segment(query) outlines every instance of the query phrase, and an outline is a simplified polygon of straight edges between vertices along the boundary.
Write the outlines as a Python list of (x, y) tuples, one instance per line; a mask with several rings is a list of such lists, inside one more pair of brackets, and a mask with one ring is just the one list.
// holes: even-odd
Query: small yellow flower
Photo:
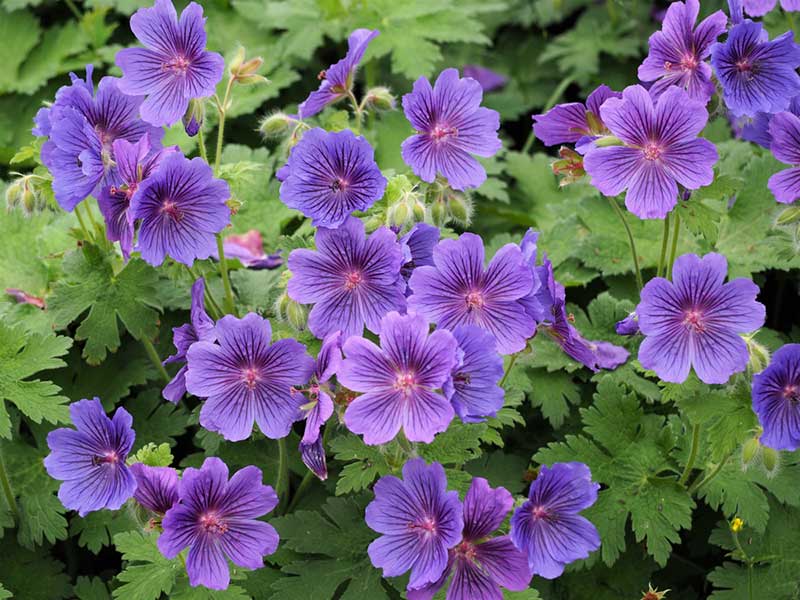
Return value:
[(667, 589), (662, 591), (658, 591), (657, 588), (653, 588), (651, 584), (648, 584), (648, 589), (646, 592), (642, 592), (643, 594), (642, 600), (664, 600), (667, 594), (671, 589)]
[(730, 527), (732, 532), (737, 533), (742, 530), (745, 523), (741, 518), (735, 517), (731, 522)]

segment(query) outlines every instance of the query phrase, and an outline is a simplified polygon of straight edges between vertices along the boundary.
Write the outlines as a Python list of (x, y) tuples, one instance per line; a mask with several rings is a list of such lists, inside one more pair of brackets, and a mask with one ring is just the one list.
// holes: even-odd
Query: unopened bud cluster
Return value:
[(27, 216), (43, 210), (46, 206), (46, 198), (39, 187), (40, 177), (32, 174), (26, 175), (17, 174), (20, 176), (8, 186), (5, 193), (6, 206), (10, 210), (20, 207)]

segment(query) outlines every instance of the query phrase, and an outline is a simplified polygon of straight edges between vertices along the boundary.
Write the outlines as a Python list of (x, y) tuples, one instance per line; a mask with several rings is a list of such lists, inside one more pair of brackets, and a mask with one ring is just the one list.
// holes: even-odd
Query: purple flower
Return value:
[(800, 344), (786, 344), (774, 354), (768, 368), (753, 376), (752, 391), (753, 410), (757, 414), (763, 430), (760, 440), (762, 444), (777, 450), (795, 451), (800, 447)]
[(410, 571), (408, 590), (421, 588), (438, 580), (448, 566), (448, 550), (460, 542), (463, 525), (463, 510), (456, 491), (446, 491), (447, 481), (443, 467), (438, 463), (427, 466), (420, 457), (408, 461), (403, 467), (403, 481), (393, 476), (384, 476), (374, 486), (375, 499), (366, 507), (366, 522), (369, 527), (382, 535), (370, 544), (368, 551), (372, 564), (377, 568), (382, 568), (384, 577), (395, 577)]
[(380, 348), (369, 340), (354, 336), (347, 339), (343, 347), (345, 355), (337, 376), (340, 383), (351, 390), (364, 393), (349, 404), (344, 419), (349, 431), (364, 435), (364, 442), (371, 445), (385, 443), (393, 439), (402, 428), (408, 440), (430, 443), (436, 434), (445, 430), (453, 418), (454, 411), (449, 401), (436, 390), (442, 388), (456, 362), (457, 341), (449, 331), (439, 329), (428, 336), (429, 326), (424, 317), (415, 314), (403, 315), (391, 311), (383, 319), (381, 325)]
[(744, 371), (748, 361), (747, 343), (738, 334), (755, 331), (763, 325), (765, 317), (765, 306), (755, 300), (760, 290), (752, 281), (742, 278), (724, 283), (727, 271), (727, 262), (724, 256), (712, 253), (701, 258), (694, 254), (683, 255), (674, 262), (672, 282), (660, 277), (651, 279), (641, 292), (641, 301), (636, 310), (641, 331), (645, 338), (639, 349), (639, 360), (643, 367), (654, 371), (664, 381), (678, 383), (685, 381), (692, 366), (702, 382), (710, 384), (724, 384), (733, 373)]
[(528, 500), (517, 509), (511, 519), (511, 538), (515, 546), (527, 554), (529, 567), (534, 575), (539, 575), (547, 579), (553, 579), (561, 575), (566, 565), (579, 559), (584, 559), (600, 547), (600, 537), (594, 525), (578, 513), (596, 503), (599, 485), (592, 482), (590, 469), (584, 463), (554, 463), (549, 469), (546, 465), (541, 466), (538, 476), (531, 485)]
[(179, 153), (173, 153), (164, 158), (158, 170), (141, 183), (130, 209), (132, 219), (141, 221), (136, 249), (140, 251), (143, 259), (152, 265), (159, 266), (167, 255), (176, 261), (191, 266), (195, 259), (204, 259), (210, 257), (216, 249), (215, 235), (227, 226), (230, 220), (230, 210), (226, 203), (231, 194), (228, 185), (224, 180), (214, 178), (211, 167), (200, 158), (188, 159)]
[(497, 134), (499, 127), (499, 114), (495, 111), (480, 106), (483, 92), (480, 84), (472, 78), (459, 78), (458, 69), (449, 68), (442, 71), (433, 88), (425, 77), (420, 77), (415, 83), (412, 92), (403, 96), (402, 102), (406, 117), (418, 133), (406, 139), (402, 145), (402, 157), (418, 177), (429, 183), (434, 181), (438, 173), (445, 177), (451, 187), (458, 190), (479, 187), (486, 179), (485, 169), (472, 155), (487, 157), (492, 156), (503, 146)]
[(271, 554), (277, 549), (279, 537), (272, 525), (256, 519), (272, 511), (279, 501), (272, 487), (263, 485), (261, 470), (251, 465), (238, 471), (228, 480), (228, 467), (217, 457), (206, 458), (200, 469), (188, 468), (184, 470), (179, 486), (180, 502), (168, 510), (162, 521), (163, 531), (158, 540), (158, 549), (169, 559), (175, 558), (185, 547), (189, 547), (186, 568), (191, 586), (202, 585), (211, 589), (226, 589), (231, 581), (226, 559), (230, 559), (237, 566), (249, 569), (263, 568), (263, 556)]
[(638, 68), (638, 77), (644, 82), (655, 82), (650, 89), (650, 94), (657, 98), (668, 86), (677, 85), (686, 90), (690, 98), (706, 103), (714, 95), (715, 87), (711, 79), (712, 72), (709, 64), (704, 61), (709, 56), (711, 46), (727, 28), (727, 16), (721, 11), (716, 11), (705, 19), (694, 29), (700, 7), (700, 0), (687, 0), (684, 2), (673, 2), (668, 8), (661, 31), (653, 33), (649, 39), (650, 54)]
[(123, 139), (116, 139), (112, 145), (117, 171), (117, 178), (121, 183), (103, 187), (97, 197), (99, 208), (105, 220), (107, 238), (111, 241), (119, 241), (123, 255), (128, 258), (133, 248), (134, 224), (129, 211), (132, 199), (138, 190), (139, 186), (160, 164), (163, 158), (169, 154), (177, 151), (177, 146), (158, 150), (152, 148), (149, 136), (146, 134), (135, 144)]
[(484, 251), (482, 238), (474, 234), (464, 233), (456, 240), (450, 239), (442, 240), (433, 251), (434, 266), (422, 266), (415, 269), (409, 282), (413, 295), (408, 298), (409, 309), (420, 313), (440, 327), (452, 330), (460, 325), (471, 324), (479, 326), (492, 334), (496, 342), (497, 351), (505, 355), (522, 350), (535, 330), (535, 322), (524, 310), (520, 300), (527, 296), (533, 284), (532, 274), (524, 263), (520, 247), (510, 243), (498, 250), (488, 267), (484, 269)]
[[(771, 11), (776, 6), (776, 0), (743, 0), (744, 9), (749, 16), (760, 17)], [(780, 0), (781, 8), (786, 12), (793, 12), (800, 11), (800, 2), (797, 0)]]
[(293, 339), (281, 339), (271, 345), (271, 324), (253, 312), (241, 319), (228, 314), (217, 322), (214, 331), (218, 344), (201, 340), (192, 344), (187, 353), (186, 387), (189, 393), (206, 399), (200, 414), (200, 424), (206, 429), (220, 433), (226, 440), (239, 441), (250, 437), (255, 422), (266, 436), (273, 439), (282, 438), (289, 434), (292, 423), (302, 418), (300, 407), (304, 401), (302, 395), (293, 393), (293, 386), (307, 383), (313, 368), (313, 359), (305, 353), (305, 346)]
[(363, 222), (351, 216), (337, 229), (319, 228), (316, 235), (317, 250), (297, 249), (292, 251), (287, 262), (292, 275), (287, 287), (288, 295), (297, 302), (314, 305), (309, 315), (308, 326), (312, 333), (320, 339), (340, 329), (344, 338), (362, 335), (365, 324), (370, 331), (379, 333), (381, 318), (391, 310), (403, 311), (405, 307), (405, 284), (400, 271), (403, 255), (394, 233), (386, 227), (380, 227), (367, 238)]
[(616, 323), (615, 330), (618, 335), (627, 336), (635, 335), (639, 333), (638, 317), (634, 311), (622, 320)]
[(731, 28), (725, 43), (715, 43), (711, 49), (711, 62), (723, 89), (724, 102), (735, 116), (754, 115), (758, 112), (774, 113), (787, 109), (792, 98), (800, 93), (800, 76), (795, 72), (800, 63), (800, 48), (793, 42), (793, 31), (788, 31), (771, 42), (761, 23), (745, 20)]
[(129, 467), (136, 481), (136, 491), (134, 495), (135, 500), (143, 507), (155, 513), (163, 515), (178, 502), (178, 475), (175, 469), (168, 467), (155, 467), (146, 465), (142, 463), (136, 463)]
[(342, 344), (342, 336), (340, 330), (330, 334), (324, 339), (317, 357), (308, 387), (302, 390), (308, 401), (300, 407), (306, 419), (304, 434), (298, 447), (305, 464), (322, 480), (327, 479), (327, 471), (325, 453), (320, 438), (320, 430), (333, 413), (334, 406), (329, 381), (339, 371), (342, 360), (341, 348)]
[(447, 600), (500, 600), (503, 596), (500, 588), (504, 587), (512, 591), (521, 591), (527, 589), (532, 577), (526, 556), (515, 547), (508, 535), (489, 537), (501, 525), (514, 503), (512, 495), (503, 487), (492, 489), (484, 478), (474, 478), (463, 502), (463, 517), (464, 525), (461, 541), (449, 550), (448, 563), (444, 572), (438, 580), (422, 588), (408, 590), (408, 600), (431, 600), (439, 589), (444, 586), (448, 578), (453, 575), (447, 594)]
[[(231, 235), (224, 238), (223, 250), (227, 259), (237, 259), (246, 267), (254, 270), (279, 268), (283, 261), (279, 253), (267, 255), (264, 251), (262, 236), (258, 230), (253, 229), (242, 235)], [(218, 253), (214, 252), (213, 256), (218, 260)]]
[(784, 112), (773, 116), (769, 126), (769, 131), (772, 138), (771, 150), (775, 157), (782, 162), (793, 165), (791, 168), (780, 171), (771, 176), (768, 182), (768, 187), (778, 202), (787, 204), (792, 203), (800, 196), (800, 118), (789, 112)]
[(463, 68), (464, 77), (472, 78), (478, 82), (484, 92), (491, 92), (503, 88), (506, 84), (508, 80), (505, 76), (494, 71), (488, 68), (477, 65), (465, 65)]
[(584, 153), (596, 138), (608, 134), (608, 129), (602, 121), (600, 108), (608, 98), (621, 98), (621, 93), (613, 91), (607, 85), (601, 85), (589, 95), (585, 104), (576, 102), (557, 105), (544, 114), (533, 115), (533, 123), (534, 134), (547, 146), (551, 146), (566, 143), (575, 143), (577, 151)]
[(23, 290), (16, 288), (6, 288), (5, 293), (13, 298), (19, 304), (28, 304), (44, 310), (46, 306), (44, 298), (33, 295)]
[(386, 186), (386, 180), (374, 160), (374, 152), (370, 144), (362, 136), (356, 136), (349, 130), (329, 132), (316, 127), (306, 132), (297, 145), (293, 147), (287, 163), (278, 173), (278, 178), (282, 183), (280, 189), (280, 198), (288, 207), (298, 210), (311, 219), (313, 226), (335, 228), (342, 224), (352, 212), (366, 210), (382, 197)]
[(470, 325), (461, 325), (452, 332), (458, 343), (460, 357), (444, 386), (445, 395), (449, 398), (456, 413), (465, 422), (482, 422), (487, 417), (494, 417), (504, 404), (504, 391), (498, 384), (504, 375), (503, 358), (496, 352), (494, 338), (490, 333), (476, 326)]
[(63, 481), (58, 493), (59, 499), (66, 508), (78, 511), (80, 517), (101, 509), (118, 510), (135, 492), (136, 482), (125, 462), (135, 440), (135, 433), (132, 428), (132, 416), (123, 408), (118, 408), (112, 420), (107, 417), (98, 398), (81, 400), (70, 405), (70, 416), (77, 430), (60, 428), (50, 432), (46, 439), (51, 452), (44, 460), (45, 468), (51, 477)]
[[(401, 271), (404, 278), (407, 282), (416, 267), (423, 266), (433, 266), (433, 251), (440, 238), (440, 232), (438, 228), (428, 224), (421, 222), (415, 224), (400, 240), (404, 255), (404, 262)], [(411, 293), (408, 288), (405, 293)]]
[[(760, 145), (765, 148), (769, 149), (772, 143), (772, 137), (769, 131), (769, 127), (774, 114), (762, 112), (758, 112), (752, 117), (745, 116), (736, 118), (729, 114), (735, 134), (743, 139)], [(795, 96), (791, 101), (789, 105), (788, 111), (796, 116), (800, 116), (800, 96)]]
[[(541, 290), (542, 284), (539, 273), (541, 271), (546, 274), (546, 268), (537, 267), (538, 243), (539, 233), (529, 228), (521, 241), (520, 246), (524, 263), (526, 264), (532, 276), (532, 285), (530, 290), (526, 296), (520, 300), (527, 314), (537, 323), (542, 322), (545, 318), (545, 308), (542, 304), (543, 295)], [(555, 281), (552, 275), (552, 267), (551, 264), (549, 273), (554, 286)], [(545, 262), (549, 265), (549, 261), (545, 258)]]
[(697, 137), (707, 123), (708, 115), (704, 103), (691, 99), (683, 89), (672, 85), (664, 91), (656, 103), (641, 85), (626, 87), (621, 99), (612, 98), (606, 101), (601, 110), (603, 120), (614, 135), (623, 141), (624, 145), (589, 149), (584, 160), (585, 171), (591, 176), (591, 183), (606, 196), (615, 196), (627, 189), (625, 204), (632, 213), (643, 219), (655, 218), (662, 219), (677, 204), (678, 184), (693, 190), (713, 182), (713, 166), (718, 159), (716, 148), (710, 141)]
[(217, 83), (221, 80), (224, 68), (224, 60), (219, 54), (205, 51), (206, 41), (205, 23), (202, 6), (192, 1), (183, 11), (179, 20), (171, 0), (156, 0), (153, 7), (139, 9), (130, 19), (131, 31), (146, 48), (127, 48), (119, 51), (116, 56), (116, 63), (123, 73), (119, 88), (126, 94), (147, 96), (141, 106), (141, 116), (143, 120), (157, 126), (169, 126), (180, 120), (186, 112), (192, 98), (213, 96)]
[[(205, 287), (203, 278), (198, 278), (191, 287), (190, 322), (179, 327), (173, 328), (173, 343), (177, 351), (162, 362), (164, 365), (177, 362), (185, 363), (188, 349), (195, 342), (200, 340), (210, 342), (215, 340), (214, 322), (205, 311), (204, 299)], [(186, 392), (185, 378), (188, 367), (183, 363), (178, 372), (162, 391), (162, 397), (170, 402), (177, 403)]]
[(348, 38), (348, 51), (345, 57), (319, 74), (321, 83), (318, 89), (310, 94), (308, 98), (298, 106), (298, 112), (301, 119), (309, 118), (320, 112), (327, 106), (345, 98), (352, 89), (355, 72), (370, 42), (379, 35), (379, 30), (355, 29)]
[(53, 176), (53, 190), (57, 201), (64, 210), (70, 211), (89, 195), (98, 193), (101, 186), (119, 183), (114, 162), (113, 143), (119, 138), (135, 143), (148, 134), (152, 145), (158, 147), (164, 131), (150, 126), (137, 118), (142, 98), (125, 95), (119, 90), (117, 78), (105, 77), (99, 83), (96, 96), (91, 78), (92, 68), (88, 65), (86, 81), (82, 81), (72, 74), (73, 85), (60, 88), (55, 103), (48, 109), (41, 110), (37, 115), (35, 133), (49, 136), (42, 148), (42, 160)]

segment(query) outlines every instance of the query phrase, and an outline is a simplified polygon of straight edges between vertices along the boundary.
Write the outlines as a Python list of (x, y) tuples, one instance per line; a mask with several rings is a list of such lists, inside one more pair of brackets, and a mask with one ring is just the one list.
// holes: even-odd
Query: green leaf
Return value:
[(74, 587), (74, 593), (78, 600), (110, 600), (111, 596), (106, 585), (100, 577), (89, 577), (79, 576)]
[(161, 554), (156, 545), (157, 535), (141, 533), (141, 530), (116, 534), (112, 540), (118, 551), (122, 553), (122, 558), (127, 563), (124, 569), (116, 578), (124, 584), (113, 590), (113, 598), (121, 600), (158, 600), (162, 594), (169, 594), (175, 583), (175, 579), (182, 567), (177, 560), (172, 561), (167, 559)]
[(159, 444), (166, 443), (171, 447), (176, 445), (176, 438), (183, 434), (187, 429), (189, 416), (184, 406), (180, 404), (176, 405), (166, 401), (162, 398), (159, 390), (149, 390), (126, 402), (125, 406), (132, 416), (136, 425), (136, 439), (133, 449), (137, 450), (146, 444), (151, 443)]
[(102, 548), (110, 545), (116, 534), (136, 529), (137, 525), (127, 511), (117, 511), (101, 510), (90, 513), (84, 517), (73, 517), (70, 523), (70, 536), (78, 535), (78, 543), (81, 547), (85, 547), (94, 554), (98, 554)]
[(58, 600), (69, 597), (71, 593), (70, 577), (63, 571), (64, 567), (62, 563), (52, 558), (46, 550), (33, 551), (22, 548), (17, 545), (9, 538), (5, 538), (0, 541), (0, 554), (3, 558), (0, 562), (0, 579), (5, 587), (9, 591), (17, 598), (27, 600)]
[(173, 461), (173, 457), (169, 443), (162, 443), (158, 445), (150, 442), (138, 450), (138, 452), (129, 459), (129, 463), (133, 463), (140, 462), (149, 466), (163, 467), (170, 466)]
[(560, 428), (570, 411), (570, 405), (576, 405), (580, 403), (580, 387), (576, 384), (572, 375), (560, 371), (549, 372), (544, 369), (532, 369), (527, 372), (533, 383), (532, 388), (528, 396), (532, 406), (540, 408), (542, 414), (550, 423), (554, 429)]
[(377, 478), (391, 472), (391, 467), (379, 447), (366, 445), (359, 436), (347, 434), (335, 438), (331, 443), (331, 449), (337, 461), (355, 461), (345, 465), (340, 473), (336, 483), (336, 495), (338, 496), (353, 492), (357, 492), (367, 488)]
[(0, 600), (4, 600), (10, 598), (12, 598), (12, 594), (0, 583)]
[(464, 423), (455, 418), (446, 431), (436, 435), (430, 444), (421, 444), (418, 449), (419, 453), (428, 463), (437, 462), (447, 465), (461, 466), (466, 462), (480, 456), (481, 435), (488, 429), (486, 423)]
[(86, 311), (90, 311), (76, 330), (75, 339), (86, 340), (82, 356), (91, 364), (97, 364), (104, 360), (108, 351), (116, 351), (120, 345), (118, 318), (135, 339), (154, 338), (157, 330), (159, 304), (156, 293), (157, 272), (140, 259), (133, 258), (116, 274), (110, 257), (94, 245), (86, 244), (81, 248), (67, 255), (64, 260), (64, 280), (57, 284), (48, 303), (56, 322), (64, 328)]
[(20, 526), (18, 537), (20, 544), (26, 547), (31, 547), (42, 544), (45, 538), (51, 544), (58, 540), (67, 539), (67, 522), (64, 516), (64, 509), (59, 499), (50, 492), (24, 494), (17, 503), (20, 511)]
[(0, 39), (4, 40), (3, 67), (0, 73), (0, 93), (7, 93), (16, 90), (16, 80), (19, 68), (32, 49), (36, 47), (41, 35), (41, 30), (37, 19), (29, 11), (20, 10), (12, 12), (7, 12), (0, 7)]

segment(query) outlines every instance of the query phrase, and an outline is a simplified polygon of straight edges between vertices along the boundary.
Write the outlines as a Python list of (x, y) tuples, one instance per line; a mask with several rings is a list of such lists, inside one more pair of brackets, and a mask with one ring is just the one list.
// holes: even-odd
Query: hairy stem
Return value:
[(277, 440), (279, 455), (278, 471), (276, 481), (274, 488), (279, 500), (279, 504), (275, 511), (277, 515), (283, 514), (288, 498), (289, 475), (288, 466), (288, 461), (286, 443), (286, 437)]
[(219, 119), (217, 139), (215, 156), (214, 171), (215, 175), (218, 175), (223, 147), (224, 137), (224, 130), (227, 110), (234, 81), (234, 78), (231, 76), (228, 81), (222, 102), (217, 105), (219, 115)]
[(688, 491), (691, 495), (716, 477), (726, 465), (732, 454), (732, 452), (726, 455), (715, 467), (710, 473), (701, 479), (697, 480), (691, 485), (689, 486)]
[(664, 220), (664, 227), (662, 237), (662, 243), (656, 277), (661, 277), (664, 271), (665, 262), (669, 239), (670, 229), (669, 230), (670, 222), (670, 213), (668, 213)]
[(684, 469), (678, 481), (680, 485), (685, 486), (688, 480), (695, 463), (699, 449), (700, 435), (700, 424), (693, 425), (691, 447), (688, 459)]
[(198, 138), (198, 148), (200, 156), (207, 164), (208, 160), (207, 152), (204, 135), (202, 129), (202, 125), (198, 132), (197, 136)]
[(2, 445), (0, 442), (0, 487), (2, 487), (6, 501), (18, 524), (19, 522), (20, 514), (10, 482), (6, 469), (2, 451)]
[[(305, 474), (293, 496), (286, 511), (288, 513), (293, 512), (300, 500), (316, 477), (316, 475), (309, 469)], [(322, 442), (323, 452), (330, 434), (330, 432), (334, 427), (330, 424), (326, 424), (323, 433)]]
[(142, 337), (140, 340), (149, 358), (154, 366), (165, 383), (170, 383), (171, 379), (168, 373), (164, 367), (158, 354), (151, 340), (146, 337)]
[(224, 246), (222, 237), (219, 233), (216, 235), (219, 260), (219, 269), (223, 284), (225, 295), (224, 301), (225, 313), (237, 316), (232, 290), (227, 267), (227, 262), (224, 253)]
[(498, 385), (502, 388), (504, 385), (520, 353), (516, 353), (511, 355), (509, 363)]
[(92, 241), (93, 237), (89, 233), (86, 223), (81, 213), (80, 209), (81, 205), (79, 204), (75, 206), (74, 212), (78, 220), (85, 240), (88, 241)]
[(636, 281), (638, 289), (641, 292), (643, 286), (643, 282), (639, 262), (638, 256), (633, 235), (624, 213), (617, 203), (616, 199), (612, 197), (608, 197), (610, 203), (623, 225), (626, 231), (632, 255), (635, 271)]
[(667, 264), (666, 273), (667, 273), (666, 278), (671, 280), (673, 267), (675, 261), (680, 229), (680, 215), (676, 212), (674, 220), (673, 229), (672, 240), (669, 263)]
[(348, 91), (348, 97), (352, 105), (356, 120), (355, 133), (360, 135), (363, 113), (363, 104), (359, 104), (355, 96), (352, 91)]
[(83, 15), (73, 1), (74, 0), (65, 0), (65, 3), (72, 14), (79, 20), (83, 19)]

